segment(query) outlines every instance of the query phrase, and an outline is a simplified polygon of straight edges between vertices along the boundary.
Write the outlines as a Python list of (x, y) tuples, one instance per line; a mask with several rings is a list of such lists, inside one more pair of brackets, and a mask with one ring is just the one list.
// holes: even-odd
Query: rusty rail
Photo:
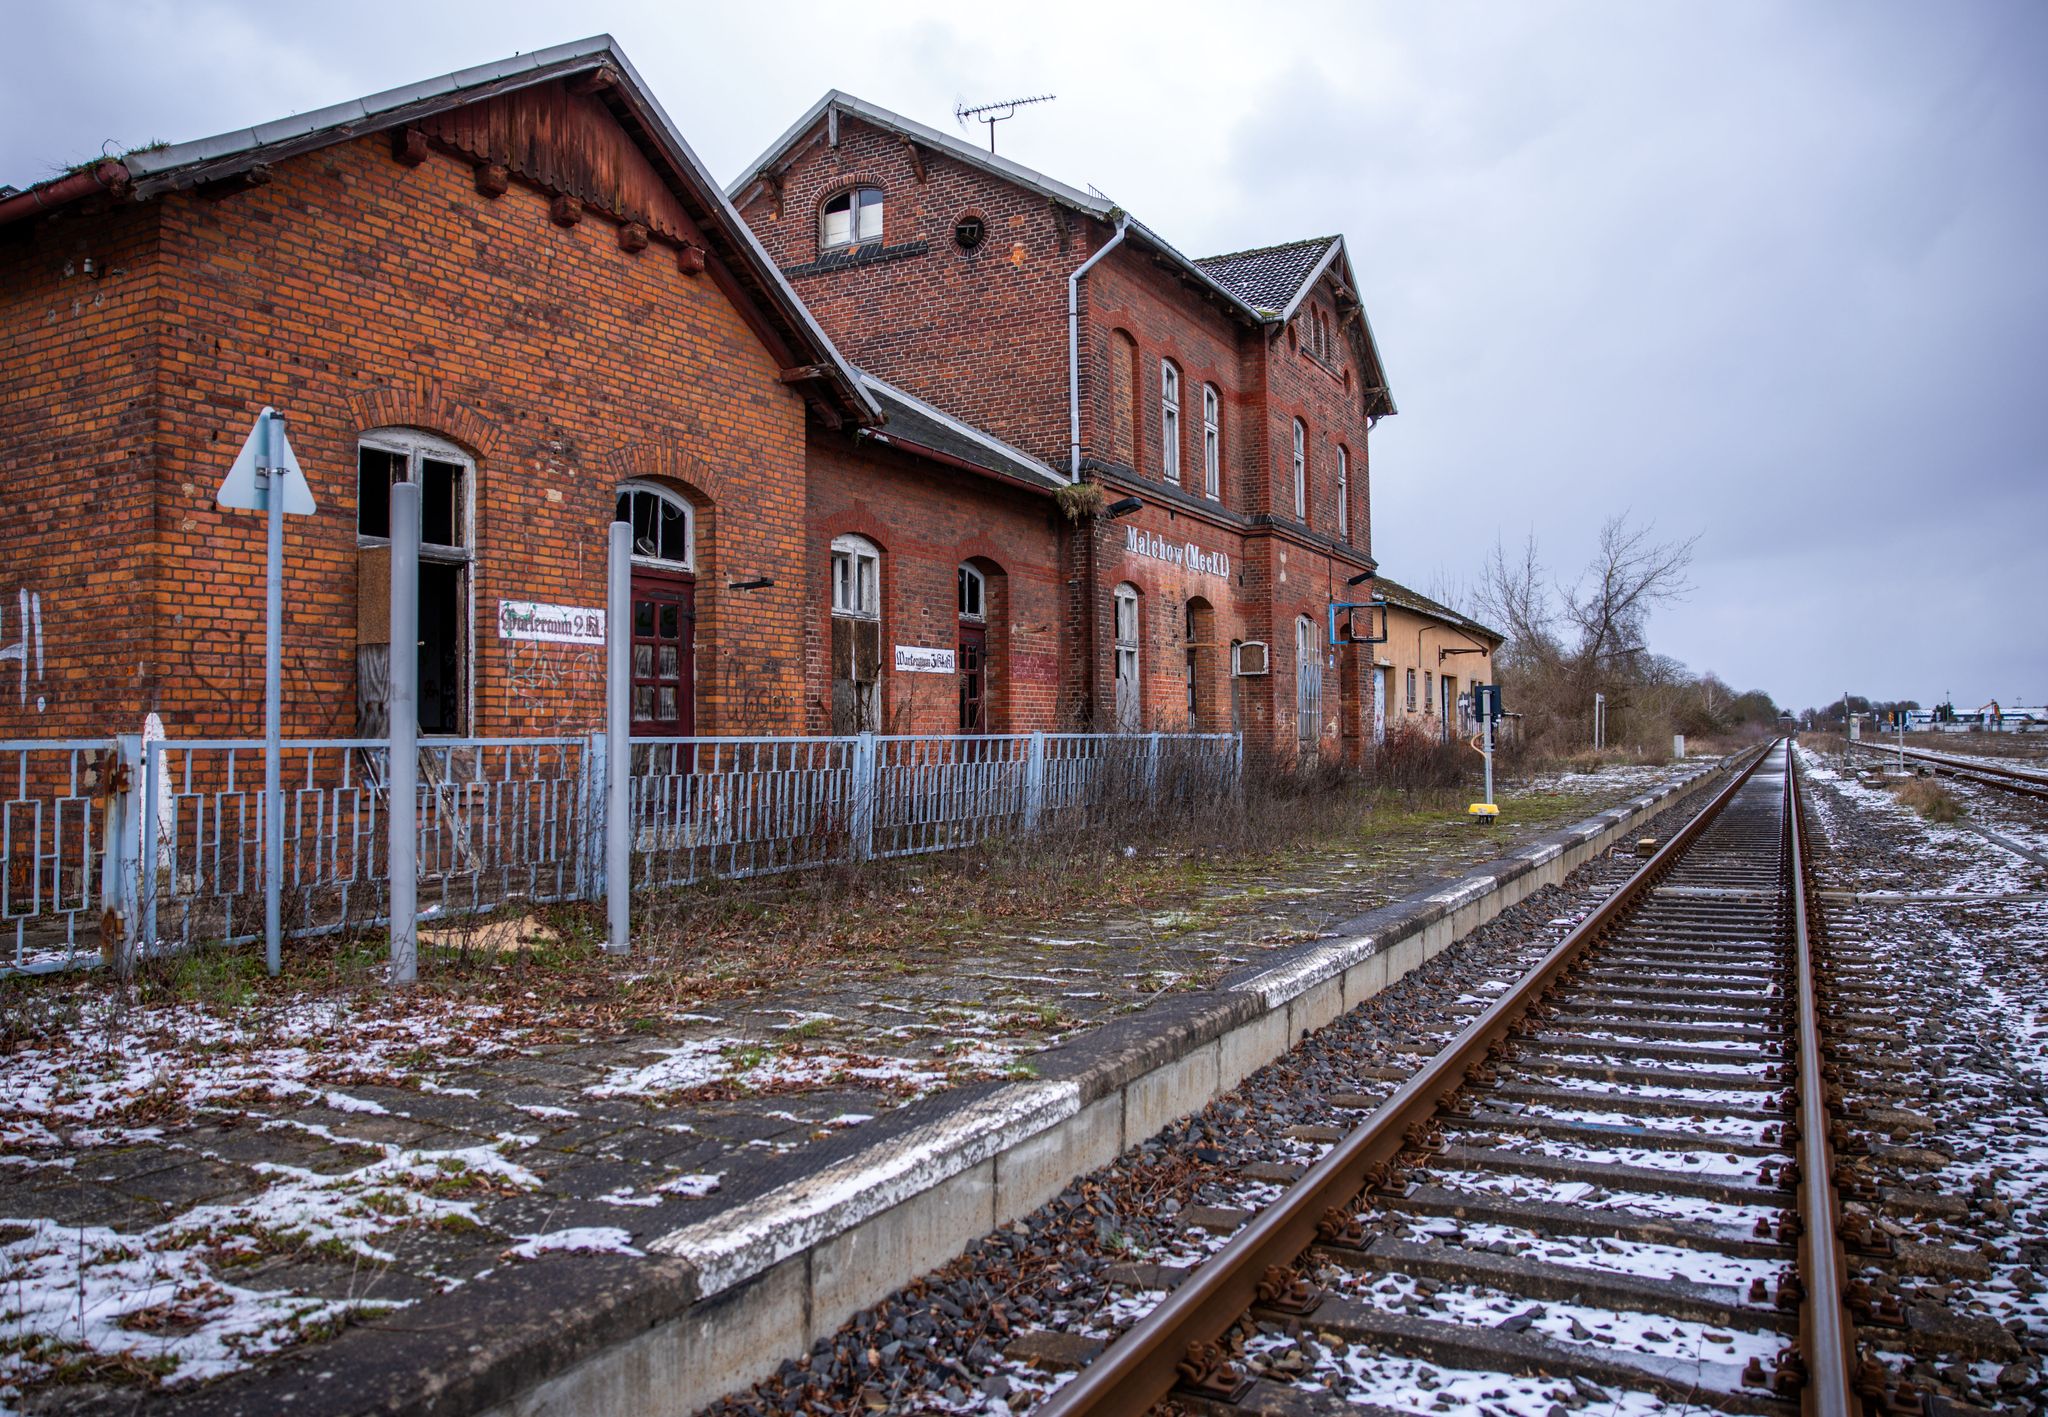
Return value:
[(1962, 759), (1925, 749), (1859, 741), (1849, 746), (1884, 756), (1898, 756), (1903, 752), (1904, 759), (1926, 765), (1938, 773), (2037, 799), (2048, 800), (2048, 776), (2036, 772)]
[(1797, 976), (1799, 1167), (1800, 1231), (1797, 1254), (1804, 1295), (1800, 1320), (1800, 1345), (1808, 1380), (1802, 1392), (1802, 1412), (1820, 1417), (1844, 1417), (1863, 1408), (1854, 1386), (1857, 1377), (1855, 1327), (1846, 1305), (1846, 1258), (1841, 1240), (1842, 1209), (1835, 1179), (1832, 1110), (1819, 1028), (1818, 969), (1808, 902), (1811, 893), (1797, 752), (1788, 752), (1786, 782), (1791, 894)]
[[(1671, 870), (1764, 760), (1773, 745), (1769, 741), (1752, 751), (1714, 798), (1616, 893), (1563, 940), (1509, 992), (1492, 1004), (1377, 1110), (1144, 1318), (1116, 1340), (1037, 1410), (1039, 1417), (1076, 1417), (1080, 1414), (1142, 1412), (1168, 1395), (1183, 1377), (1218, 1392), (1219, 1342), (1275, 1282), (1271, 1270), (1290, 1268), (1324, 1232), (1340, 1235), (1351, 1226), (1350, 1206), (1361, 1191), (1388, 1180), (1412, 1132), (1419, 1137), (1441, 1105), (1494, 1050), (1550, 986)], [(1802, 1176), (1818, 1173), (1832, 1191), (1827, 1169), (1806, 1165), (1802, 1156)], [(1827, 1140), (1825, 1124), (1800, 1130)], [(1851, 1409), (1813, 1407), (1810, 1411), (1844, 1415)], [(1811, 1007), (1804, 1011), (1804, 1025), (1812, 1025)]]

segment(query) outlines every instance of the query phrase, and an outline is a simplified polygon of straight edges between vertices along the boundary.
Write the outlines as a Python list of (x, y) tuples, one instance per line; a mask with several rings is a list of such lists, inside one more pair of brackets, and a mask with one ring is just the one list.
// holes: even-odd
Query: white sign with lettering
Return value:
[(1126, 552), (1227, 579), (1230, 573), (1229, 556), (1221, 551), (1205, 551), (1193, 542), (1179, 543), (1171, 542), (1155, 533), (1126, 526)]
[(603, 645), (605, 641), (605, 612), (601, 609), (506, 600), (499, 603), (498, 635), (505, 639), (571, 644)]
[(954, 650), (913, 646), (897, 645), (894, 651), (894, 667), (899, 672), (915, 672), (953, 674), (956, 669), (956, 655)]

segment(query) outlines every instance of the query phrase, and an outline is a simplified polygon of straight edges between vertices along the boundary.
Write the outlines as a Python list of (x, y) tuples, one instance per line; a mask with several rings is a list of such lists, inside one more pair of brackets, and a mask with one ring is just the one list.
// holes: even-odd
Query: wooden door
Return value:
[(632, 580), (631, 671), (631, 732), (646, 737), (689, 736), (694, 733), (694, 579), (687, 575), (635, 569)]
[(958, 628), (958, 670), (960, 685), (959, 732), (966, 734), (979, 734), (990, 732), (987, 707), (986, 625), (962, 620)]

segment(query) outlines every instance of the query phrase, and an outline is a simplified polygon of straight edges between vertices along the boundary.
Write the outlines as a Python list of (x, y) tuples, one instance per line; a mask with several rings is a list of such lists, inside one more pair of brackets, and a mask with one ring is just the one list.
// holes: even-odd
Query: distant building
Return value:
[(1419, 724), (1442, 736), (1451, 737), (1476, 732), (1470, 693), (1473, 684), (1494, 682), (1493, 658), (1505, 639), (1499, 632), (1383, 576), (1373, 586), (1387, 600), (1387, 641), (1375, 648), (1374, 668), (1381, 725)]

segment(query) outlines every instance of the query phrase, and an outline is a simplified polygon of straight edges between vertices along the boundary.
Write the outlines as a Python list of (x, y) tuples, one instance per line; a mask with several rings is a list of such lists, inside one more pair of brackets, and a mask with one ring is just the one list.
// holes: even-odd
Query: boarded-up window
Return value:
[(1138, 409), (1140, 390), (1137, 343), (1128, 332), (1118, 328), (1111, 334), (1110, 386), (1109, 393), (1110, 449), (1113, 460), (1133, 468), (1137, 465)]
[(1121, 732), (1138, 732), (1142, 724), (1142, 691), (1141, 686), (1139, 593), (1133, 585), (1121, 584), (1114, 590), (1115, 644), (1115, 709), (1117, 730)]

